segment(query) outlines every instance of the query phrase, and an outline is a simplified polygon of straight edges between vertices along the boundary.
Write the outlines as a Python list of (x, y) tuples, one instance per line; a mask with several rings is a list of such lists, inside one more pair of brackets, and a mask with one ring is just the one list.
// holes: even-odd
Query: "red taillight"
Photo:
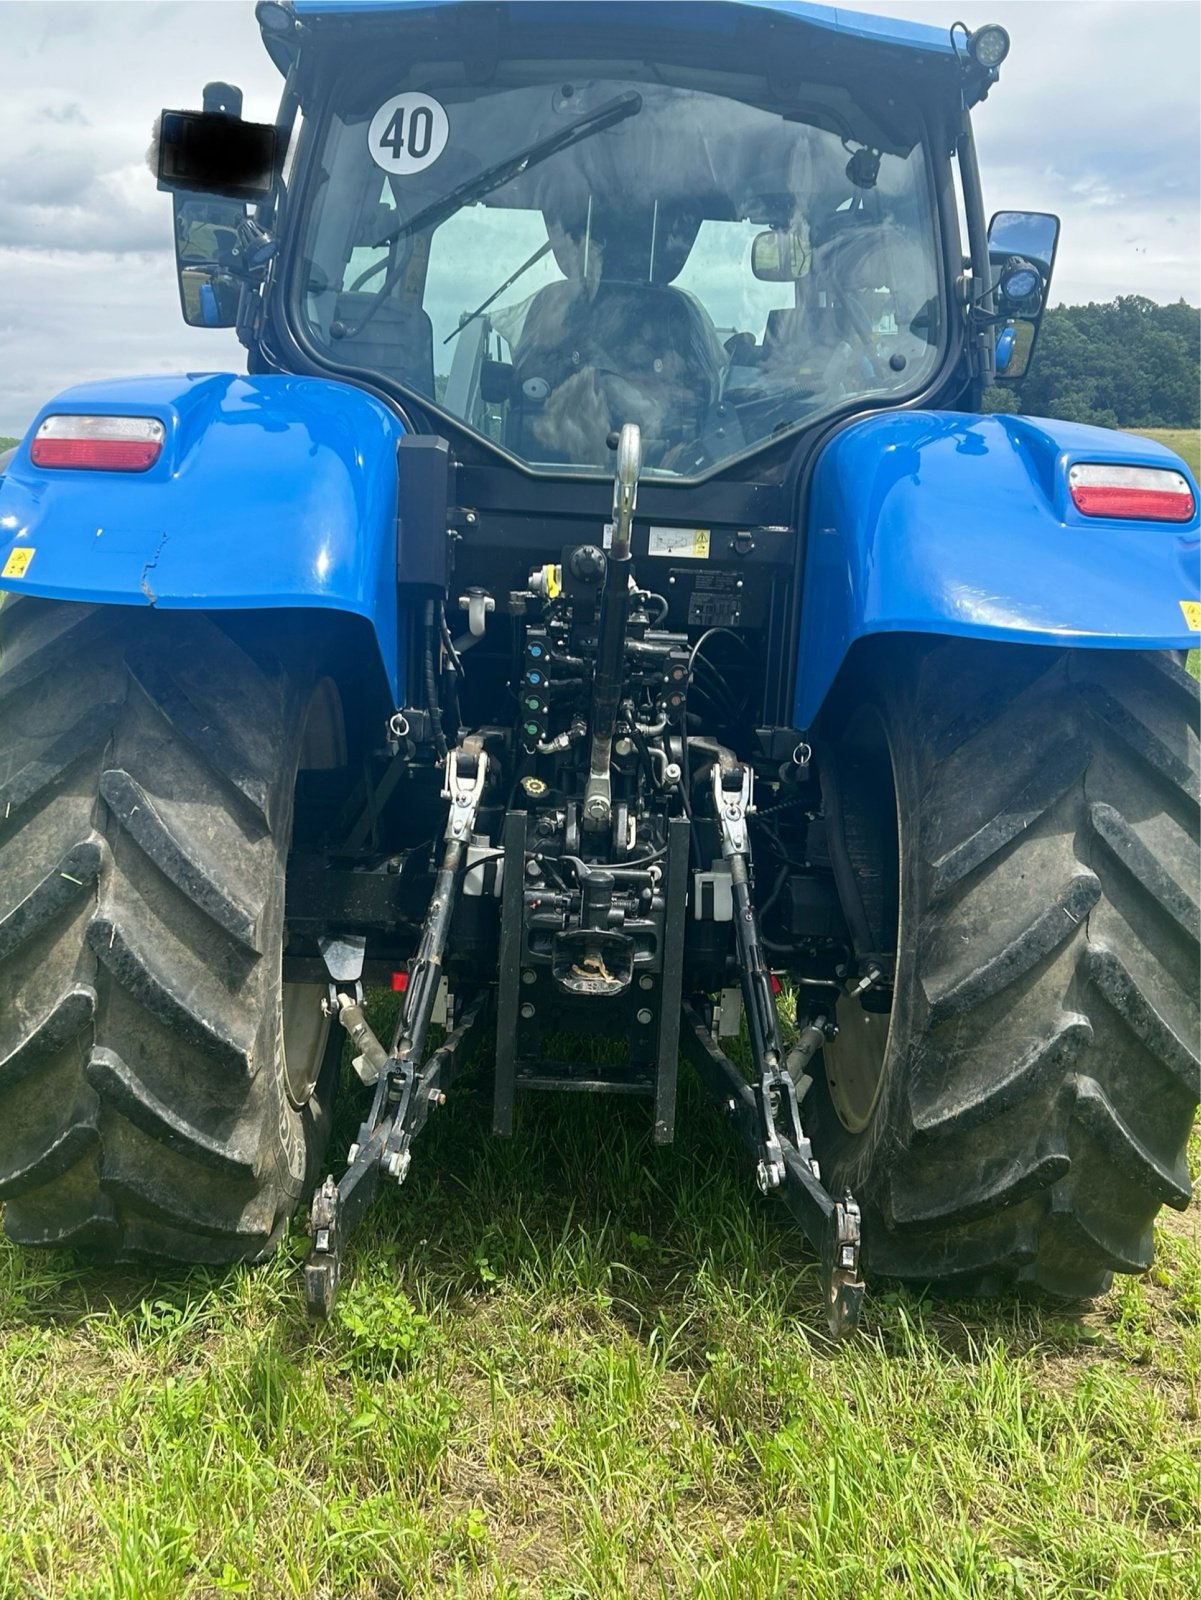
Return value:
[(1194, 514), (1194, 499), (1189, 484), (1182, 474), (1172, 470), (1109, 464), (1076, 464), (1069, 469), (1069, 488), (1073, 504), (1082, 514), (1095, 517), (1176, 522), (1187, 522)]
[(393, 992), (403, 993), (406, 992), (408, 984), (408, 975), (407, 971), (393, 971), (391, 974), (391, 988)]
[(162, 452), (165, 430), (160, 420), (144, 417), (55, 415), (43, 420), (30, 446), (30, 459), (33, 465), (45, 468), (67, 468), (118, 471), (144, 471), (155, 464)]

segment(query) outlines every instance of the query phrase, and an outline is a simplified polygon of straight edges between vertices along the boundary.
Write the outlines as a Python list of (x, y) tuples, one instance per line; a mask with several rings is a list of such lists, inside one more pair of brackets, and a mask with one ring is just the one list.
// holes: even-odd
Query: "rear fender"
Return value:
[[(866, 419), (846, 428), (826, 446), (815, 471), (810, 497), (794, 719), (799, 728), (811, 726), (852, 644), (865, 636), (902, 632), (1074, 647), (1187, 649), (1198, 644), (1196, 604), (1200, 591), (1198, 488), (1186, 464), (1160, 444), (1139, 436), (1011, 414), (975, 417), (952, 413), (901, 412)], [(1076, 511), (1068, 491), (1068, 469), (1080, 461), (1170, 467), (1184, 475), (1192, 488), (1195, 515), (1187, 524), (1089, 518)]]
[[(44, 407), (0, 476), (0, 589), (74, 601), (206, 610), (323, 609), (363, 617), (372, 630), (395, 705), (404, 703), (396, 578), (397, 446), (403, 428), (386, 408), (354, 387), (307, 377), (210, 374), (116, 380), (71, 388)], [(166, 429), (163, 453), (146, 472), (38, 469), (29, 460), (29, 443), (45, 416), (65, 413), (155, 416)]]

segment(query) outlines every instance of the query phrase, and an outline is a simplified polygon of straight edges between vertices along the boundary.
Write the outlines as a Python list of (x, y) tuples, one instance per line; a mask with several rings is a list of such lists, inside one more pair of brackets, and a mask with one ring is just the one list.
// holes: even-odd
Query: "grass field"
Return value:
[[(1154, 1268), (1090, 1306), (1055, 1308), (1031, 1299), (953, 1304), (882, 1286), (869, 1301), (863, 1335), (839, 1349), (825, 1339), (814, 1260), (781, 1209), (757, 1197), (741, 1151), (686, 1077), (677, 1146), (652, 1147), (641, 1106), (548, 1099), (523, 1103), (513, 1141), (491, 1139), (484, 1073), (457, 1089), (416, 1150), (409, 1184), (382, 1197), (351, 1250), (349, 1286), (329, 1327), (308, 1325), (299, 1303), (300, 1232), (271, 1265), (223, 1274), (89, 1269), (70, 1257), (21, 1254), (0, 1242), (0, 1600), (214, 1600), (221, 1596), (404, 1600), (428, 1596), (852, 1600), (1184, 1600), (1201, 1592), (1198, 1480), (1201, 1287), (1196, 1213), (1164, 1213)], [(333, 1148), (354, 1137), (356, 1106), (345, 1100)]]
[(511, 1144), (491, 1139), (482, 1080), (456, 1096), (417, 1152), (409, 1185), (380, 1202), (351, 1253), (352, 1279), (330, 1327), (307, 1325), (297, 1297), (301, 1238), (267, 1268), (160, 1277), (86, 1270), (70, 1259), (0, 1252), (0, 1595), (140, 1600), (189, 1596), (582, 1596), (819, 1597), (1160, 1597), (1175, 1600), (1197, 1593), (1198, 1273), (1195, 1219), (1167, 1214), (1154, 1269), (1088, 1308), (1056, 1309), (1030, 1302), (945, 1304), (890, 1290), (872, 1297), (863, 1336), (837, 1349), (823, 1336), (814, 1263), (780, 1209), (758, 1198), (736, 1147), (696, 1092), (686, 1092), (680, 1145), (654, 1149), (638, 1106), (527, 1102)]
[(1176, 452), (1186, 461), (1196, 475), (1201, 473), (1201, 433), (1194, 429), (1165, 429), (1161, 430), (1131, 430), (1150, 438), (1157, 440)]

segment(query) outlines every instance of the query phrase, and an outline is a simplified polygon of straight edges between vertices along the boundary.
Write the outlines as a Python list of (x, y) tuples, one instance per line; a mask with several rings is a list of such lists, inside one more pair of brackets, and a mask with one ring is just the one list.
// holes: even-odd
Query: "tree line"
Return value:
[(1106, 303), (1056, 307), (1046, 312), (1029, 372), (1019, 383), (991, 388), (985, 397), (989, 408), (1116, 428), (1195, 428), (1201, 425), (1201, 311), (1182, 300), (1162, 306), (1142, 296), (1128, 295)]

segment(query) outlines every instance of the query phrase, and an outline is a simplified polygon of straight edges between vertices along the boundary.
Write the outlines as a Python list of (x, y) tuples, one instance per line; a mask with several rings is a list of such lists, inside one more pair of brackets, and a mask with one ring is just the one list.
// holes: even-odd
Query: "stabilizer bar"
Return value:
[(832, 1333), (841, 1338), (856, 1326), (864, 1293), (859, 1274), (860, 1210), (849, 1193), (838, 1201), (823, 1187), (820, 1171), (802, 1124), (794, 1077), (821, 1044), (826, 1026), (821, 1021), (805, 1029), (789, 1060), (785, 1057), (772, 985), (751, 893), (751, 861), (747, 822), (753, 810), (753, 774), (750, 768), (730, 760), (714, 762), (710, 779), (723, 856), (730, 870), (736, 947), (755, 1078), (750, 1084), (711, 1039), (694, 1011), (685, 1007), (685, 1039), (707, 1085), (737, 1121), (757, 1157), (756, 1177), (762, 1193), (781, 1188), (790, 1207), (821, 1259), (828, 1319)]
[[(805, 1159), (786, 1136), (777, 1132), (785, 1171), (778, 1190), (821, 1260), (823, 1290), (831, 1333), (843, 1338), (857, 1326), (865, 1289), (858, 1272), (860, 1229), (859, 1208), (849, 1194), (838, 1201), (826, 1191), (810, 1161)], [(737, 1066), (719, 1048), (696, 1010), (686, 1002), (683, 1009), (682, 1043), (711, 1094), (723, 1106), (751, 1151), (758, 1156), (763, 1144), (763, 1127), (758, 1097)]]
[(490, 995), (483, 990), (467, 1003), (458, 1024), (426, 1063), (419, 1066), (442, 974), (444, 956), (458, 887), (485, 783), (488, 760), (482, 750), (455, 749), (447, 757), (445, 794), (450, 802), (443, 853), (415, 956), (409, 965), (407, 983), (390, 1050), (385, 1053), (362, 1012), (360, 986), (352, 997), (334, 985), (329, 1008), (362, 1053), (355, 1067), (376, 1088), (371, 1110), (349, 1152), (347, 1170), (336, 1184), (331, 1173), (314, 1196), (309, 1223), (313, 1241), (305, 1268), (305, 1300), (312, 1316), (328, 1317), (338, 1292), (344, 1243), (377, 1190), (381, 1176), (403, 1184), (411, 1163), (411, 1142), (426, 1122), (431, 1107), (442, 1103), (467, 1041), (483, 1018)]
[(350, 1164), (339, 1182), (328, 1176), (314, 1197), (311, 1215), (312, 1246), (305, 1268), (304, 1292), (307, 1310), (315, 1317), (329, 1317), (338, 1294), (344, 1245), (373, 1198), (382, 1177), (389, 1176), (400, 1182), (408, 1172), (410, 1144), (425, 1124), (431, 1109), (442, 1104), (457, 1073), (469, 1041), (486, 1019), (491, 994), (484, 989), (465, 1005), (460, 1021), (419, 1072), (408, 1063), (381, 1076), (371, 1111), (350, 1151)]

